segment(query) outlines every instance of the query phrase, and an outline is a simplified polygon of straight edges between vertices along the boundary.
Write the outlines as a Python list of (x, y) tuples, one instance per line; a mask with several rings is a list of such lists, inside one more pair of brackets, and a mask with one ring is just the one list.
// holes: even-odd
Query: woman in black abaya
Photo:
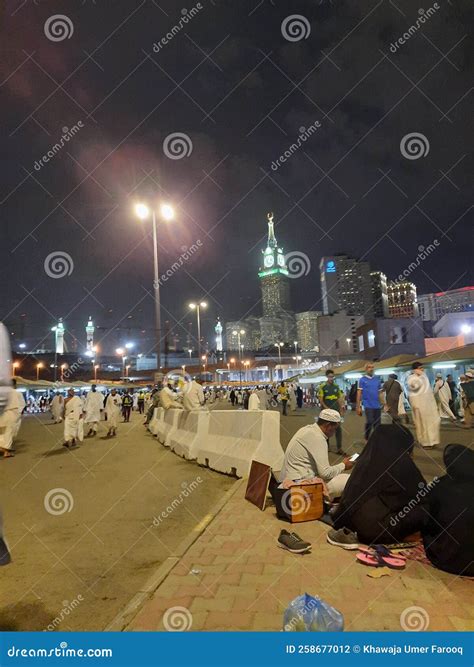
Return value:
[(364, 450), (355, 464), (334, 517), (334, 524), (337, 529), (345, 527), (357, 533), (359, 542), (369, 544), (389, 544), (404, 540), (409, 535), (420, 530), (427, 516), (422, 507), (426, 502), (425, 480), (412, 459), (414, 440), (410, 431), (398, 424), (378, 426), (370, 437)]

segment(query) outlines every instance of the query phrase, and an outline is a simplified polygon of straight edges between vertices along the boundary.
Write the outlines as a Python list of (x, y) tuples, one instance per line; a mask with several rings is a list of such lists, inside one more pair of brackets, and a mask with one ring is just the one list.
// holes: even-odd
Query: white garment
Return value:
[(25, 402), (22, 394), (11, 387), (8, 396), (8, 400), (3, 413), (0, 417), (0, 448), (9, 450), (12, 449), (13, 441), (19, 430), (21, 422), (21, 415), (25, 406)]
[(185, 410), (193, 410), (200, 409), (204, 405), (205, 399), (203, 389), (200, 384), (193, 380), (189, 385), (186, 390), (183, 396), (183, 406)]
[(253, 392), (249, 397), (248, 410), (260, 410), (260, 401), (257, 392)]
[(101, 412), (104, 408), (104, 398), (101, 392), (95, 392), (91, 391), (87, 396), (85, 402), (84, 408), (85, 412), (85, 423), (94, 425), (94, 430), (97, 430), (97, 426), (101, 419)]
[(111, 393), (107, 398), (105, 406), (109, 428), (117, 428), (117, 427), (121, 412), (121, 407), (122, 401), (121, 397), (118, 393), (114, 395)]
[(333, 466), (329, 465), (327, 438), (317, 424), (312, 424), (303, 427), (297, 431), (290, 441), (286, 450), (281, 475), (281, 480), (289, 479), (293, 480), (310, 479), (314, 477), (321, 477), (326, 483), (345, 471), (345, 463), (340, 463)]
[(428, 379), (424, 373), (420, 375), (413, 373), (408, 376), (407, 385), (409, 392), (409, 399), (412, 409), (417, 439), (420, 444), (425, 447), (429, 447), (440, 443), (440, 418), (437, 407), (435, 398)]
[(83, 424), (80, 425), (82, 412), (82, 401), (80, 397), (75, 396), (67, 400), (66, 398), (64, 412), (64, 439), (66, 443), (74, 439), (82, 440), (83, 428)]
[(435, 383), (434, 388), (434, 394), (437, 399), (438, 403), (438, 407), (439, 413), (441, 418), (455, 419), (455, 416), (451, 410), (449, 403), (452, 397), (451, 390), (448, 383), (442, 379), (438, 379)]
[(63, 417), (64, 403), (64, 399), (62, 395), (55, 395), (52, 400), (50, 406), (52, 417), (55, 423), (60, 423)]
[(268, 400), (268, 396), (267, 393), (265, 389), (257, 391), (257, 395), (259, 399), (260, 405), (260, 409), (263, 410), (267, 410), (268, 405), (267, 404)]
[(297, 403), (296, 398), (296, 394), (294, 388), (291, 386), (288, 391), (289, 395), (289, 402), (288, 400), (289, 408), (292, 412), (296, 409)]
[(398, 415), (406, 415), (405, 405), (404, 398), (404, 392), (402, 391), (399, 396), (398, 407)]

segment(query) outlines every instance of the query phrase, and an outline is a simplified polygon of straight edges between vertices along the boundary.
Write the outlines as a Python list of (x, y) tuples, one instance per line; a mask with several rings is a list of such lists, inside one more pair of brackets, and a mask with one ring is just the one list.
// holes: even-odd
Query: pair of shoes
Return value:
[(327, 537), (327, 542), (335, 546), (339, 546), (340, 547), (347, 550), (355, 550), (359, 548), (358, 538), (356, 533), (353, 532), (346, 528), (343, 528), (338, 530), (332, 529), (328, 532)]
[(293, 553), (301, 554), (303, 553), (307, 553), (311, 550), (312, 546), (310, 543), (304, 541), (295, 533), (291, 533), (285, 530), (281, 530), (280, 535), (278, 539), (278, 546), (287, 550)]

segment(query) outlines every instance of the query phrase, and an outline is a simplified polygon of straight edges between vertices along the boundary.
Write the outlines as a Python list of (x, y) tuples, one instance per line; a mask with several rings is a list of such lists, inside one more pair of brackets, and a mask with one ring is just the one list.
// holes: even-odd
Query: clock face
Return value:
[(285, 260), (284, 261), (284, 256), (282, 254), (278, 254), (278, 262), (279, 266), (284, 266)]
[(264, 263), (265, 267), (269, 268), (269, 267), (273, 266), (274, 262), (274, 260), (273, 255), (266, 255), (264, 259)]

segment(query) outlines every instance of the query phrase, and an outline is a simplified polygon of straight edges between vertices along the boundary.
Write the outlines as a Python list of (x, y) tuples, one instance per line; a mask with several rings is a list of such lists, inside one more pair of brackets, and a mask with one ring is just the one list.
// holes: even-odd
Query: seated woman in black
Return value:
[(474, 576), (474, 452), (461, 444), (450, 444), (445, 448), (443, 456), (447, 474), (436, 483), (432, 483), (427, 510), (427, 521), (422, 533), (426, 553), (432, 564), (441, 569), (457, 575)]
[(425, 481), (412, 458), (414, 440), (411, 432), (399, 424), (379, 425), (370, 437), (364, 450), (358, 459), (343, 492), (341, 501), (334, 515), (334, 524), (337, 529), (345, 527), (357, 533), (359, 542), (369, 544), (388, 544), (403, 540), (407, 536), (419, 530), (426, 517), (421, 505), (427, 500), (421, 497), (420, 490), (425, 487)]

